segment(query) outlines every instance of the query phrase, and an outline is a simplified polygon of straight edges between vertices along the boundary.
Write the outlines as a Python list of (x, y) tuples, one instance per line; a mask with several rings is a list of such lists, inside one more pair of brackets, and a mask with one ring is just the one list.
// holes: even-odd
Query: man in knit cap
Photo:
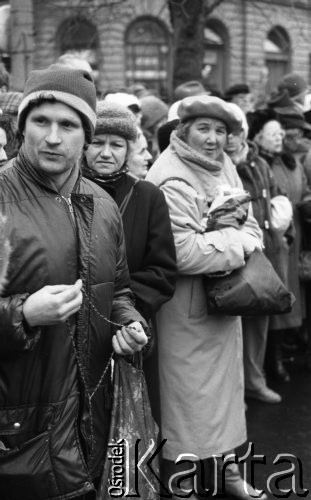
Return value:
[(83, 151), (92, 140), (96, 119), (96, 100), (95, 87), (89, 72), (52, 64), (48, 69), (32, 71), (26, 83), (18, 115), (18, 127), (22, 137), (22, 145), (12, 167), (0, 174), (0, 210), (7, 219), (7, 232), (11, 249), (9, 266), (0, 302), (0, 448), (1, 452), (0, 479), (1, 498), (8, 500), (37, 500), (94, 499), (107, 448), (111, 405), (110, 357), (113, 351), (120, 355), (138, 352), (147, 341), (142, 325), (144, 321), (134, 308), (130, 291), (121, 218), (114, 202), (102, 189), (80, 175), (80, 165)]

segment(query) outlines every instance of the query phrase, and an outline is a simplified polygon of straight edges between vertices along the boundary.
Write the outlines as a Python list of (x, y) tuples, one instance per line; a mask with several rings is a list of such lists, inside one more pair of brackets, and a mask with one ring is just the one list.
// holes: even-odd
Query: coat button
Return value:
[(92, 483), (88, 482), (85, 482), (84, 484), (85, 488), (89, 489), (93, 488), (93, 487)]
[(57, 196), (55, 198), (56, 201), (61, 202), (62, 201), (61, 197)]
[(82, 202), (85, 202), (86, 201), (86, 197), (85, 196), (81, 196), (81, 198), (80, 198)]
[(18, 422), (15, 422), (13, 425), (14, 429), (19, 429), (21, 426), (22, 425)]

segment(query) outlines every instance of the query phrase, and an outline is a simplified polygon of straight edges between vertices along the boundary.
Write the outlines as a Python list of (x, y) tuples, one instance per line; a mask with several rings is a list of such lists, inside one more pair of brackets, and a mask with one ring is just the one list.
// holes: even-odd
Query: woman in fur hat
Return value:
[[(93, 143), (89, 146), (85, 154), (86, 162), (83, 168), (83, 174), (108, 192), (114, 199), (119, 207), (122, 216), (125, 236), (126, 250), (131, 282), (131, 288), (135, 296), (135, 305), (145, 319), (151, 324), (156, 313), (165, 301), (170, 299), (174, 291), (176, 275), (176, 265), (175, 250), (167, 206), (162, 192), (152, 184), (129, 175), (128, 162), (130, 156), (133, 164), (137, 137), (137, 126), (135, 117), (131, 111), (124, 106), (104, 101), (99, 101), (97, 111), (97, 121)], [(159, 417), (159, 408), (157, 395), (158, 385), (156, 378), (156, 347), (145, 362), (145, 371), (148, 383), (152, 385), (151, 401), (155, 417)]]

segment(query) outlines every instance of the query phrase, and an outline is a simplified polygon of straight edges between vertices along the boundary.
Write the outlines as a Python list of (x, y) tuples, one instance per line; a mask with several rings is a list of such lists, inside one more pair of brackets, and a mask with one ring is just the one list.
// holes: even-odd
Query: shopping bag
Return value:
[(244, 266), (223, 277), (204, 277), (208, 314), (217, 314), (251, 316), (278, 314), (285, 313), (290, 311), (295, 300), (294, 296), (285, 286), (277, 274), (272, 265), (265, 255), (260, 250), (255, 250), (246, 261)]
[(151, 457), (156, 452), (158, 437), (158, 427), (152, 416), (144, 373), (142, 369), (142, 356), (140, 352), (136, 357), (135, 363), (128, 362), (124, 357), (116, 356), (114, 361), (113, 390), (113, 404), (107, 454), (103, 472), (98, 491), (97, 500), (108, 500), (112, 498), (127, 496), (134, 496), (146, 500), (158, 500), (159, 480), (159, 464), (156, 456), (152, 459), (151, 468), (147, 466), (144, 457)]

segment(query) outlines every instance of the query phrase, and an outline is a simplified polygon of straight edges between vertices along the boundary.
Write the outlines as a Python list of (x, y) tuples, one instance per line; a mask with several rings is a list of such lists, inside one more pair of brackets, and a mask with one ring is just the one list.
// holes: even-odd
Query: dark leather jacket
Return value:
[[(12, 248), (7, 284), (0, 302), (0, 500), (64, 500), (92, 491), (94, 478), (99, 477), (106, 448), (111, 406), (109, 372), (90, 402), (88, 396), (95, 388), (112, 352), (111, 337), (111, 326), (104, 317), (123, 324), (142, 319), (133, 306), (126, 260), (121, 218), (114, 201), (100, 188), (87, 179), (79, 178), (71, 195), (72, 213), (69, 200), (42, 182), (31, 168), (26, 169), (17, 162), (12, 167), (0, 174), (0, 210), (8, 217), (9, 237)], [(71, 319), (71, 336), (67, 324), (30, 328), (25, 324), (22, 312), (23, 303), (28, 296), (46, 285), (73, 284), (78, 277), (82, 278), (85, 293), (82, 307), (76, 317)]]

